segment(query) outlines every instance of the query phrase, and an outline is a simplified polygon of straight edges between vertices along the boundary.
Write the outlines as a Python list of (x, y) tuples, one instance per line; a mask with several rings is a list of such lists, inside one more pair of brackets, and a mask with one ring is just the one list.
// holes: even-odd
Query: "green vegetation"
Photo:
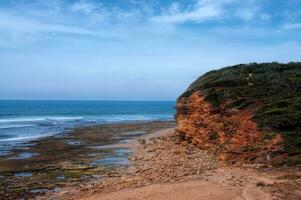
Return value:
[[(226, 109), (243, 109), (250, 108), (254, 110), (254, 114), (253, 118), (258, 124), (260, 128), (264, 130), (280, 132), (283, 136), (284, 140), (284, 148), (282, 153), (289, 153), (289, 155), (301, 155), (301, 63), (293, 63), (283, 64), (275, 62), (271, 63), (265, 63), (259, 64), (255, 63), (247, 64), (243, 64), (212, 71), (205, 74), (196, 80), (178, 99), (190, 96), (193, 92), (200, 91), (205, 96), (205, 100), (209, 101), (212, 105), (217, 107), (223, 104)], [(290, 163), (299, 163), (301, 159), (290, 159)]]

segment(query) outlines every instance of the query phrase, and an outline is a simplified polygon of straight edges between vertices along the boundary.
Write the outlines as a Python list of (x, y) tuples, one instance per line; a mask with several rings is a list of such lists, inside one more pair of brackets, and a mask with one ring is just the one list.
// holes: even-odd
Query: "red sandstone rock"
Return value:
[(256, 123), (252, 121), (252, 110), (248, 109), (244, 110), (235, 110), (225, 111), (222, 106), (218, 109), (214, 108), (207, 102), (205, 102), (203, 97), (200, 92), (195, 92), (189, 97), (180, 99), (177, 103), (176, 107), (177, 111), (176, 119), (178, 124), (178, 133), (196, 145), (203, 149), (215, 149), (216, 153), (221, 161), (262, 161), (266, 159), (271, 152), (280, 149), (281, 135), (277, 133), (272, 139), (266, 140), (262, 137), (264, 136), (263, 132), (257, 129)]

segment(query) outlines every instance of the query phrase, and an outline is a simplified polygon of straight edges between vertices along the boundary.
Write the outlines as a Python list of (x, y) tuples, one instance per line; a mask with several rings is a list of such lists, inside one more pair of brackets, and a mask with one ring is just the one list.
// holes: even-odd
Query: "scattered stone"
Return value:
[(145, 145), (146, 143), (146, 142), (145, 138), (139, 138), (138, 141), (141, 145)]
[(260, 181), (256, 183), (256, 186), (259, 187), (264, 187), (266, 184), (264, 182)]

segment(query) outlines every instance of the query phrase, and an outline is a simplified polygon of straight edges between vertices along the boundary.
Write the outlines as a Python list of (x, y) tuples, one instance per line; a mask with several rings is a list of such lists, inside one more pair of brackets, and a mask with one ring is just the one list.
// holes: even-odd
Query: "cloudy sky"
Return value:
[(209, 70), (240, 63), (277, 61), (282, 62), (301, 61), (301, 0), (180, 0), (176, 1), (164, 0), (0, 0), (0, 99), (72, 99), (107, 100), (140, 99), (144, 100), (175, 99), (196, 78)]

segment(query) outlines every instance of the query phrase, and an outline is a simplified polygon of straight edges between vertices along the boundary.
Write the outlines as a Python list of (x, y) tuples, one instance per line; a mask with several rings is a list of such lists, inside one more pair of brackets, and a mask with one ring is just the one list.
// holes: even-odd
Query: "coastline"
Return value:
[[(30, 199), (52, 191), (59, 192), (63, 187), (76, 186), (83, 182), (94, 182), (107, 175), (125, 167), (129, 162), (127, 158), (132, 152), (127, 148), (123, 146), (131, 139), (142, 135), (146, 135), (166, 128), (175, 127), (175, 121), (149, 121), (147, 122), (137, 122), (119, 123), (80, 127), (74, 129), (68, 132), (32, 141), (27, 145), (21, 148), (14, 149), (10, 155), (0, 157), (0, 199), (17, 199), (21, 198)], [(114, 146), (119, 143), (120, 147)]]
[[(14, 165), (9, 165), (11, 171), (7, 171), (1, 175), (1, 199), (17, 199), (21, 197), (27, 199), (36, 199), (40, 200), (53, 199), (69, 200), (74, 199), (91, 200), (102, 199), (100, 200), (150, 199), (163, 200), (167, 199), (216, 200), (220, 199), (229, 200), (235, 199), (240, 200), (285, 199), (294, 200), (299, 196), (301, 172), (296, 169), (290, 168), (286, 169), (264, 168), (259, 165), (225, 165), (216, 160), (216, 156), (207, 151), (200, 149), (177, 135), (175, 131), (176, 127), (173, 121), (155, 121), (151, 122), (144, 122), (104, 125), (79, 128), (68, 134), (36, 141), (31, 150), (51, 149), (53, 152), (44, 157), (39, 154), (27, 159), (9, 161), (25, 169), (13, 169)], [(111, 165), (94, 166), (90, 164), (96, 160), (106, 160), (106, 162), (112, 162)], [(31, 176), (20, 176), (16, 177), (16, 173), (29, 173), (31, 170)], [(74, 141), (82, 141), (82, 143), (70, 143), (70, 139)], [(1, 171), (3, 171), (3, 160), (0, 160)], [(3, 180), (9, 180), (8, 185), (3, 185)], [(9, 191), (4, 191), (3, 186), (9, 188)], [(100, 152), (106, 153), (102, 155), (96, 155)], [(26, 165), (19, 164), (23, 161)], [(109, 153), (112, 157), (106, 157)], [(120, 157), (122, 162), (118, 162)]]
[(149, 200), (153, 199), (158, 200), (172, 199), (179, 200), (183, 199), (200, 200), (238, 200), (242, 200), (297, 199), (299, 190), (298, 186), (301, 176), (300, 171), (291, 168), (287, 169), (261, 168), (261, 165), (242, 165), (238, 166), (230, 165), (224, 165), (215, 160), (214, 155), (200, 149), (178, 137), (175, 133), (174, 128), (158, 131), (149, 135), (135, 138), (125, 145), (133, 151), (133, 155), (129, 159), (133, 162), (125, 168), (120, 168), (114, 173), (92, 184), (83, 183), (78, 187), (65, 187), (62, 191), (49, 193), (36, 199), (60, 199), (67, 200), (71, 199), (92, 200), (123, 200), (130, 199), (137, 200), (142, 199)]

